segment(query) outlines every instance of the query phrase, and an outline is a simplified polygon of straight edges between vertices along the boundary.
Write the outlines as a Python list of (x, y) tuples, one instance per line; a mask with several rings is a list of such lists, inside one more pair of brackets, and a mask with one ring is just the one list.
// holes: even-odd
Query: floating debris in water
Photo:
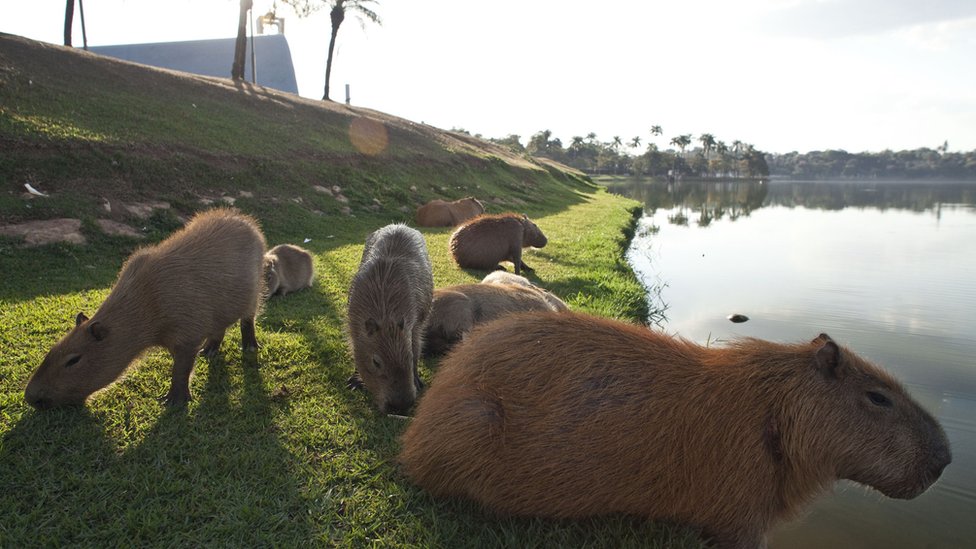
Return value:
[(742, 323), (747, 321), (750, 319), (746, 316), (741, 314), (731, 314), (726, 318), (730, 321), (734, 323)]

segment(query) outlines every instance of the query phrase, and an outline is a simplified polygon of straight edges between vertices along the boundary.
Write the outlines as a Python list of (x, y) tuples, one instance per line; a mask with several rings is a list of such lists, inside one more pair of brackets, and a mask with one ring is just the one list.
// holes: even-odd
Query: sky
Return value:
[[(381, 0), (371, 6), (382, 17), (382, 26), (348, 17), (340, 30), (332, 74), (332, 99), (344, 100), (344, 85), (350, 84), (352, 104), (447, 129), (460, 129), (487, 137), (521, 136), (523, 144), (538, 131), (549, 130), (567, 146), (574, 137), (595, 133), (601, 141), (641, 139), (642, 147), (652, 141), (664, 149), (676, 135), (709, 133), (728, 144), (737, 139), (770, 153), (839, 149), (851, 152), (935, 148), (948, 141), (948, 151), (976, 151), (976, 0), (587, 0), (497, 0), (490, 2), (447, 0)], [(84, 5), (89, 46), (235, 37), (239, 0), (88, 0)], [(301, 20), (281, 1), (276, 12), (284, 18), (301, 96), (321, 99), (330, 26), (327, 9)], [(0, 31), (58, 44), (62, 42), (65, 0), (5, 0)], [(273, 8), (274, 0), (254, 0), (255, 17)], [(74, 45), (82, 45), (80, 18), (76, 9)], [(650, 127), (661, 125), (663, 136), (651, 136)]]

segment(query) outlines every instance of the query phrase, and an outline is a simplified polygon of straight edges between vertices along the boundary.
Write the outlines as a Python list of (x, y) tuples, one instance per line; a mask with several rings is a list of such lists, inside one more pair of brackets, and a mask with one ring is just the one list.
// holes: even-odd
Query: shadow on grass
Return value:
[(311, 535), (291, 456), (279, 442), (272, 418), (273, 400), (265, 389), (256, 363), (243, 366), (243, 390), (236, 402), (223, 359), (210, 360), (207, 379), (196, 408), (166, 409), (143, 437), (130, 437), (135, 443), (126, 448), (105, 433), (109, 422), (116, 431), (131, 421), (128, 413), (94, 413), (83, 407), (28, 413), (4, 435), (0, 452), (0, 475), (5, 489), (0, 494), (0, 527), (6, 545), (115, 545), (123, 541), (128, 545), (218, 545), (272, 546), (280, 543), (308, 541)]

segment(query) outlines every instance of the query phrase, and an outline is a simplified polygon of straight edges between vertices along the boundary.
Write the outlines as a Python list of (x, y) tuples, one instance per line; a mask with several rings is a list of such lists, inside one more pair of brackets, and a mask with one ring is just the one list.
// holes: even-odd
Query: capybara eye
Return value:
[(868, 391), (867, 395), (871, 402), (877, 406), (888, 407), (892, 407), (892, 402), (889, 398), (882, 394), (877, 392), (872, 391)]
[(382, 370), (382, 366), (381, 362), (376, 358), (374, 356), (372, 359), (372, 364), (374, 368), (378, 370)]
[(73, 355), (64, 365), (65, 368), (69, 368), (75, 365), (79, 362), (82, 357), (81, 355)]

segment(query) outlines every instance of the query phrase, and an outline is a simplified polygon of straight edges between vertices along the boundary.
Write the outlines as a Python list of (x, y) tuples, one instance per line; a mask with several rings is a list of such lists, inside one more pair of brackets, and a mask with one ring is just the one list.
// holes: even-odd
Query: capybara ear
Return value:
[(825, 377), (836, 379), (840, 377), (841, 370), (840, 365), (840, 350), (837, 344), (824, 333), (813, 341), (820, 344), (815, 354), (817, 365), (818, 368)]
[(87, 332), (97, 341), (101, 341), (107, 337), (109, 331), (108, 328), (101, 323), (96, 321), (89, 324), (87, 328)]
[(371, 336), (380, 330), (378, 323), (372, 318), (367, 318), (364, 322), (367, 333), (367, 335)]
[(79, 312), (76, 316), (75, 318), (76, 326), (80, 325), (86, 321), (88, 320), (88, 318), (83, 312)]

